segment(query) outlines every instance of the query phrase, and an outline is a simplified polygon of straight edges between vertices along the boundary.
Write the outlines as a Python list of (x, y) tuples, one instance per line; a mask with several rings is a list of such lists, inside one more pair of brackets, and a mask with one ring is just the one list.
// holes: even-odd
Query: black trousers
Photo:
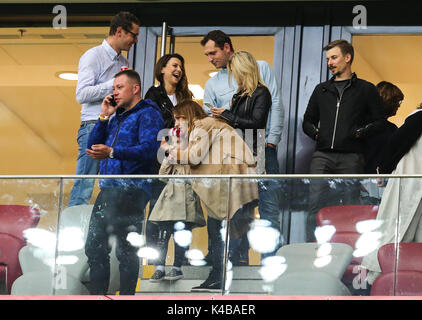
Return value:
[(142, 226), (145, 206), (148, 201), (148, 196), (143, 190), (134, 187), (130, 188), (109, 188), (101, 190), (96, 200), (91, 216), (87, 238), (85, 246), (85, 252), (88, 258), (88, 262), (90, 269), (90, 283), (89, 290), (92, 295), (102, 295), (107, 294), (110, 277), (110, 257), (111, 247), (109, 241), (111, 236), (115, 237), (117, 244), (116, 251), (116, 255), (119, 262), (120, 280), (120, 295), (133, 295), (135, 292), (139, 271), (139, 258), (137, 255), (138, 248), (134, 247), (126, 240), (128, 233), (133, 232), (142, 233)]
[[(316, 226), (316, 215), (319, 210), (326, 206), (344, 204), (360, 204), (360, 182), (355, 179), (345, 179), (341, 181), (329, 181), (329, 176), (326, 178), (311, 179), (310, 183), (309, 206), (309, 211), (307, 219), (307, 228), (306, 230), (307, 242), (312, 242), (316, 240), (314, 234)], [(310, 169), (310, 174), (360, 174), (364, 172), (364, 158), (362, 154), (356, 153), (342, 153), (315, 151), (312, 157)]]
[[(159, 265), (164, 266), (166, 261), (169, 240), (172, 234), (174, 235), (175, 229), (175, 225), (178, 221), (161, 221), (159, 222), (155, 222), (158, 228), (157, 247), (160, 254), (158, 260), (154, 261), (154, 265)], [(175, 250), (174, 257), (174, 261), (173, 266), (177, 267), (181, 267), (185, 258), (185, 254), (189, 246), (185, 247), (179, 245), (177, 241), (176, 242), (173, 237)], [(184, 230), (192, 231), (192, 223), (181, 221), (184, 223)]]
[[(146, 223), (146, 242), (147, 246), (155, 249), (160, 250), (157, 244), (158, 242), (159, 232), (158, 225), (155, 223), (150, 221), (148, 216)], [(152, 192), (149, 209), (149, 213), (150, 215), (162, 191), (167, 184), (163, 182), (157, 178), (152, 181)], [(148, 261), (150, 265), (151, 261)]]
[(208, 247), (211, 248), (211, 259), (212, 269), (213, 273), (219, 275), (219, 277), (223, 277), (222, 276), (224, 257), (224, 249), (225, 239), (223, 239), (221, 232), (222, 225), (222, 221), (209, 217), (207, 219), (208, 243)]

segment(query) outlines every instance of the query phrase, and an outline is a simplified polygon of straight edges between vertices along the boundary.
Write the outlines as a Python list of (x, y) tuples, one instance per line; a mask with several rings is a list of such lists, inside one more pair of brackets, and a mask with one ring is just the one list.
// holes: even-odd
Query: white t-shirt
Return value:
[(178, 105), (177, 104), (177, 101), (176, 94), (172, 94), (174, 95), (168, 95), (169, 98), (173, 105), (174, 106)]

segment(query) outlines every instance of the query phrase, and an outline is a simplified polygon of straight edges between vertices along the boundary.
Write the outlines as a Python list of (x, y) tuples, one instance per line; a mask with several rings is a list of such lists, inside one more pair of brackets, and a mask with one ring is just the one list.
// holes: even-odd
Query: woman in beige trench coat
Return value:
[[(187, 174), (200, 175), (249, 174), (255, 173), (256, 162), (250, 149), (237, 132), (230, 126), (224, 122), (208, 116), (200, 105), (191, 100), (186, 100), (176, 106), (173, 111), (175, 119), (175, 128), (180, 129), (180, 138), (176, 144), (170, 145), (163, 140), (162, 147), (168, 156), (162, 165), (160, 172), (164, 173), (170, 162), (182, 166)], [(229, 233), (231, 238), (238, 238), (246, 232), (253, 217), (253, 210), (238, 210), (244, 207), (252, 208), (257, 205), (258, 193), (256, 180), (248, 179), (229, 179), (215, 177), (217, 178), (194, 178), (190, 181), (193, 192), (199, 197), (207, 211), (208, 215), (207, 221), (208, 239), (212, 247), (212, 270), (208, 278), (204, 283), (211, 284), (215, 287), (210, 289), (221, 289), (222, 261), (224, 250), (224, 243), (221, 232), (222, 221), (229, 220), (234, 223), (229, 224)], [(169, 212), (170, 216), (175, 212)]]

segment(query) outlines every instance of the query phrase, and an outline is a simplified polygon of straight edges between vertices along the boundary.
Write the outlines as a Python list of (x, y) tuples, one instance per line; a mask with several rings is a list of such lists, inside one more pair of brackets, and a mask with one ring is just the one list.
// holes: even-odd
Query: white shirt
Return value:
[(85, 52), (79, 60), (78, 71), (78, 80), (76, 90), (76, 100), (82, 105), (81, 114), (81, 121), (97, 120), (101, 111), (101, 104), (104, 97), (111, 93), (114, 80), (114, 75), (121, 71), (121, 66), (128, 66), (128, 60), (122, 54), (118, 54), (109, 44), (105, 39), (102, 44), (92, 48)]
[(174, 95), (168, 95), (168, 97), (172, 103), (174, 107), (175, 106), (177, 105), (177, 101), (176, 94), (172, 94)]

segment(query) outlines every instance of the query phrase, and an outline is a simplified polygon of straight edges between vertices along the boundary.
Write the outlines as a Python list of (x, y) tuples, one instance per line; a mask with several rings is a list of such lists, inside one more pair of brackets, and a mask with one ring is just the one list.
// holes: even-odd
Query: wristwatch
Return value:
[(114, 157), (114, 150), (112, 147), (111, 150), (109, 154), (109, 158), (113, 159)]

